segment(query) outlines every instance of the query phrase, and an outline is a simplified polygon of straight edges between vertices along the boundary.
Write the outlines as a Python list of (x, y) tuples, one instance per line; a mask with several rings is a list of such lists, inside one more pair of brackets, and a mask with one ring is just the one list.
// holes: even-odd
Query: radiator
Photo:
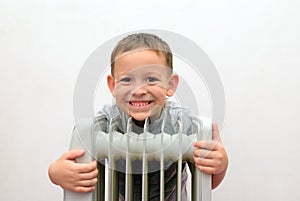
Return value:
[[(192, 126), (196, 128), (194, 134), (187, 135), (182, 132), (182, 122), (178, 121), (179, 128), (177, 133), (172, 135), (163, 132), (155, 135), (149, 132), (147, 120), (144, 125), (144, 132), (138, 135), (131, 131), (132, 120), (130, 118), (127, 123), (127, 131), (124, 135), (116, 130), (116, 126), (118, 122), (118, 117), (111, 120), (108, 126), (104, 116), (99, 116), (96, 118), (89, 118), (79, 121), (76, 125), (71, 142), (70, 149), (85, 149), (85, 155), (76, 161), (80, 163), (84, 163), (96, 160), (98, 161), (98, 182), (94, 191), (89, 193), (80, 193), (64, 190), (64, 201), (101, 201), (106, 200), (111, 201), (115, 201), (119, 200), (118, 179), (118, 170), (116, 166), (116, 160), (125, 160), (124, 174), (125, 172), (125, 200), (129, 201), (133, 200), (133, 190), (132, 161), (140, 160), (142, 163), (141, 175), (142, 173), (142, 191), (141, 193), (142, 201), (148, 201), (148, 161), (153, 160), (157, 161), (159, 165), (160, 179), (160, 201), (165, 200), (164, 177), (165, 162), (170, 160), (177, 163), (177, 175), (176, 196), (178, 201), (187, 199), (182, 197), (182, 184), (181, 180), (182, 176), (182, 163), (185, 161), (193, 162), (193, 148), (192, 143), (197, 140), (204, 139), (211, 139), (211, 122), (209, 119), (202, 117), (197, 121), (192, 122)], [(194, 168), (191, 179), (192, 182), (191, 189), (189, 189), (191, 200), (196, 201), (211, 201), (211, 175), (200, 172), (197, 168)], [(162, 127), (165, 125), (163, 121)]]

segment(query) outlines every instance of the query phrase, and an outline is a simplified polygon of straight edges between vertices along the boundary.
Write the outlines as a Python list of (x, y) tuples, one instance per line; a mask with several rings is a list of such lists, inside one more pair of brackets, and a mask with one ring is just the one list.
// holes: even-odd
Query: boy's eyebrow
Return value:
[(161, 72), (151, 71), (149, 72), (145, 72), (145, 76), (154, 75), (161, 75)]

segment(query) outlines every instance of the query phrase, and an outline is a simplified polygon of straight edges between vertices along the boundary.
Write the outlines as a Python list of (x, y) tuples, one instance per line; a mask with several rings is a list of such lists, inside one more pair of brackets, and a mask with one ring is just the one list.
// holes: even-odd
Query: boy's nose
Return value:
[(144, 85), (145, 86), (141, 86), (135, 87), (135, 88), (132, 93), (134, 95), (139, 96), (143, 95), (147, 93), (146, 86)]

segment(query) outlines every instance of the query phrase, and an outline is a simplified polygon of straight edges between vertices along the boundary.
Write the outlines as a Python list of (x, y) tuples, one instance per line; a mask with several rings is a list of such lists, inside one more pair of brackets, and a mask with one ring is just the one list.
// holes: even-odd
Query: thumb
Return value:
[(66, 152), (62, 155), (62, 159), (63, 158), (67, 160), (74, 160), (79, 157), (83, 155), (85, 152), (84, 150), (71, 150)]
[(217, 123), (212, 123), (212, 140), (215, 141), (220, 141), (221, 143), (221, 138), (219, 132), (218, 126)]

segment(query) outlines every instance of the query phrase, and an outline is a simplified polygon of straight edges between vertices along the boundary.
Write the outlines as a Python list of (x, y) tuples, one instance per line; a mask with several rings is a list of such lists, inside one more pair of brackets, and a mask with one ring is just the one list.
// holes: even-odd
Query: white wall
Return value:
[(222, 136), (230, 158), (230, 164), (226, 178), (220, 187), (213, 192), (213, 200), (248, 201), (282, 200), (293, 201), (300, 200), (300, 160), (300, 136), (300, 94), (300, 59), (299, 54), (300, 50), (299, 1), (295, 0), (283, 1), (259, 0), (245, 1), (193, 1), (179, 2), (154, 0), (148, 3), (136, 0), (132, 1), (50, 0), (33, 1), (1, 0), (0, 5), (0, 131), (1, 135), (0, 146), (0, 201), (38, 200), (62, 200), (62, 190), (50, 183), (47, 174), (48, 165), (63, 152), (68, 149), (73, 121), (72, 106), (73, 91), (77, 75), (83, 63), (92, 52), (105, 41), (121, 33), (144, 28), (166, 29), (184, 35), (197, 43), (209, 56), (217, 67), (225, 88), (227, 102), (225, 123)]

